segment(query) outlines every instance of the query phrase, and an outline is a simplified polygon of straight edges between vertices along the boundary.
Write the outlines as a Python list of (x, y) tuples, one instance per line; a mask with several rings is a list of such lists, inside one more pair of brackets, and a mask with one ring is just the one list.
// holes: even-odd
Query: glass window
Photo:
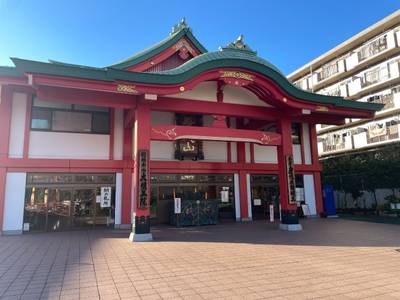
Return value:
[(300, 128), (301, 128), (300, 123), (292, 123), (292, 143), (295, 144), (301, 144), (301, 140), (300, 135), (301, 137)]
[(48, 110), (42, 110), (33, 108), (32, 111), (32, 115), (31, 128), (36, 129), (42, 129), (46, 130), (47, 129), (51, 129), (51, 124), (52, 112)]
[(31, 123), (31, 129), (44, 130), (49, 130), (67, 132), (93, 133), (102, 134), (110, 134), (110, 108), (83, 105), (69, 104), (58, 102), (39, 101), (35, 96), (33, 104)]
[(83, 132), (91, 132), (91, 114), (89, 113), (74, 112), (62, 111), (54, 111), (53, 114), (53, 120), (52, 118), (53, 123), (52, 129), (55, 131)]
[(92, 131), (95, 133), (109, 133), (110, 131), (110, 121), (109, 116), (110, 115), (106, 114), (95, 113), (94, 115), (93, 113), (93, 118)]

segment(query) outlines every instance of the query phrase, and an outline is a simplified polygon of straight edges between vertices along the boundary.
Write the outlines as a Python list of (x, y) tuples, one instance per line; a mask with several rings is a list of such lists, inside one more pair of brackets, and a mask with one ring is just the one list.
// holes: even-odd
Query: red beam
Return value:
[(281, 144), (281, 135), (273, 132), (267, 132), (250, 130), (208, 127), (190, 126), (167, 125), (156, 125), (151, 128), (151, 140), (157, 140), (172, 141), (180, 139), (210, 140), (225, 141), (247, 142), (256, 143), (263, 145), (274, 145), (276, 146)]
[(158, 97), (158, 100), (150, 103), (151, 109), (153, 110), (174, 112), (189, 113), (198, 113), (214, 115), (233, 116), (237, 116), (265, 120), (275, 120), (281, 117), (286, 112), (275, 108), (262, 107), (246, 105), (225, 103), (221, 103), (206, 101), (164, 97)]
[(50, 87), (40, 86), (37, 90), (37, 95), (40, 100), (49, 101), (56, 101), (86, 105), (100, 106), (104, 107), (123, 108), (130, 108), (136, 106), (136, 97), (132, 95), (121, 94), (101, 92), (97, 91), (89, 91), (85, 90), (77, 89), (54, 87)]
[(110, 168), (113, 169), (132, 168), (133, 166), (132, 161), (115, 160), (93, 160), (71, 159), (35, 159), (31, 158), (27, 159), (9, 158), (0, 158), (0, 168), (4, 167), (5, 168), (67, 168), (65, 169), (74, 168), (106, 169)]

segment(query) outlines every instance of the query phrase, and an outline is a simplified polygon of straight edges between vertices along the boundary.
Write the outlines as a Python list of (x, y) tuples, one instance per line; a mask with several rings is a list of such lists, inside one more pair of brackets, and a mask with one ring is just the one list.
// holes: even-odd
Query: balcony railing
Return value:
[(327, 145), (329, 144), (323, 143), (323, 152), (328, 152), (333, 151), (344, 150), (346, 148), (346, 144), (344, 142), (340, 142), (342, 143)]
[(322, 67), (321, 72), (320, 70), (317, 74), (317, 77), (318, 81), (321, 81), (330, 77), (339, 72), (338, 62), (335, 62), (328, 65)]
[(388, 126), (382, 130), (382, 134), (377, 135), (375, 134), (371, 136), (371, 135), (370, 131), (367, 136), (367, 143), (369, 144), (386, 141), (396, 139), (400, 138), (399, 137), (399, 125), (397, 124), (395, 125)]
[(361, 87), (364, 88), (369, 86), (380, 82), (385, 80), (389, 78), (388, 68), (379, 68), (366, 72), (364, 75), (364, 76), (361, 81)]
[(394, 108), (394, 95), (392, 94), (385, 94), (387, 95), (377, 96), (371, 97), (366, 100), (371, 103), (375, 103), (384, 104), (383, 110)]
[(358, 61), (360, 62), (382, 51), (387, 49), (387, 41), (386, 36), (384, 36), (380, 38), (361, 48), (358, 53)]

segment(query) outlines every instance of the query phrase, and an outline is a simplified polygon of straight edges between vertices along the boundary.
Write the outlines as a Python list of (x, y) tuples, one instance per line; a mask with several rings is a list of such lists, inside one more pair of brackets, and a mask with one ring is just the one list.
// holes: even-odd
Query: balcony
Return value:
[(388, 48), (387, 38), (386, 35), (382, 37), (381, 37), (367, 45), (361, 48), (358, 53), (358, 62), (361, 62), (385, 50)]
[(322, 143), (322, 153), (333, 152), (352, 149), (352, 145), (351, 136), (349, 135), (338, 134), (334, 134), (332, 135), (328, 135), (324, 138), (321, 139)]
[(384, 104), (384, 106), (382, 110), (390, 109), (395, 107), (394, 100), (394, 94), (385, 94), (387, 95), (374, 96), (367, 99), (367, 102), (372, 103)]
[(399, 124), (395, 124), (395, 125), (386, 126), (381, 128), (377, 127), (377, 126), (369, 128), (367, 138), (367, 144), (370, 144), (382, 142), (398, 139), (399, 137)]
[(388, 70), (388, 68), (381, 68), (379, 67), (367, 72), (366, 72), (361, 80), (361, 88), (365, 88), (372, 85), (389, 79), (390, 78)]
[(322, 68), (318, 73), (317, 71), (317, 78), (318, 82), (319, 82), (328, 78), (338, 73), (339, 71), (339, 67), (338, 62), (333, 62), (335, 63), (332, 63), (323, 67)]

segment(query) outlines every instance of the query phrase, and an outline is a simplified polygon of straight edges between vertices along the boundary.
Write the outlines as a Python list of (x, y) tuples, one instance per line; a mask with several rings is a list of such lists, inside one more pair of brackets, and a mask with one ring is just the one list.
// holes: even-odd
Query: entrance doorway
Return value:
[[(24, 231), (55, 231), (79, 228), (108, 227), (114, 225), (115, 191), (115, 178), (114, 174), (33, 174), (31, 173), (27, 175), (27, 184), (25, 198), (24, 221)], [(111, 188), (111, 203), (105, 204), (101, 198), (101, 187)]]
[(218, 220), (234, 220), (235, 218), (233, 175), (229, 174), (151, 174), (151, 194), (150, 209), (152, 222), (156, 224), (166, 224), (170, 223), (170, 219), (173, 207), (174, 198), (178, 198), (190, 200), (212, 200), (218, 202)]
[(279, 184), (277, 175), (265, 174), (256, 174), (251, 176), (251, 196), (252, 216), (254, 220), (261, 219), (269, 219), (270, 211), (270, 205), (274, 205), (274, 214), (275, 218), (279, 217)]

